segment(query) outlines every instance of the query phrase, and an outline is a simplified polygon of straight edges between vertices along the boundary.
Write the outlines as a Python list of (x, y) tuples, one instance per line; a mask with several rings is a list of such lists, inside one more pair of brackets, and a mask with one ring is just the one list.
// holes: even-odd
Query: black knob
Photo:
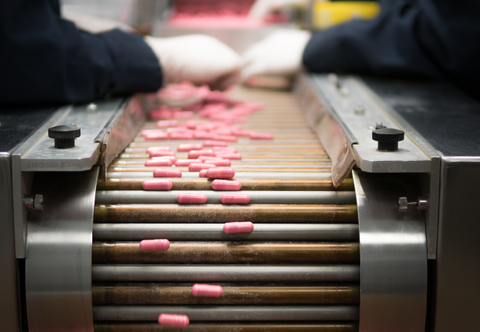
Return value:
[(404, 131), (392, 128), (383, 128), (372, 131), (372, 139), (378, 142), (378, 151), (394, 151), (398, 150), (398, 142), (404, 140)]
[(55, 147), (63, 149), (66, 148), (71, 148), (75, 146), (75, 138), (80, 137), (81, 133), (79, 128), (74, 125), (60, 125), (58, 126), (52, 127), (48, 129), (48, 137), (55, 139)]

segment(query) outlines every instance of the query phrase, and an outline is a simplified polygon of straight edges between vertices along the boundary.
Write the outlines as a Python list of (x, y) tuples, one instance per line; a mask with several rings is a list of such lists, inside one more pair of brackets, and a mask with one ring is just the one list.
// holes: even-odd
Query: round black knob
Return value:
[(71, 148), (75, 146), (75, 138), (80, 137), (81, 133), (79, 128), (74, 125), (60, 125), (58, 126), (52, 127), (48, 129), (48, 137), (55, 139), (55, 147), (63, 149), (66, 148)]
[(404, 131), (392, 128), (383, 128), (372, 131), (372, 139), (378, 142), (378, 151), (394, 151), (398, 150), (398, 142), (404, 140)]

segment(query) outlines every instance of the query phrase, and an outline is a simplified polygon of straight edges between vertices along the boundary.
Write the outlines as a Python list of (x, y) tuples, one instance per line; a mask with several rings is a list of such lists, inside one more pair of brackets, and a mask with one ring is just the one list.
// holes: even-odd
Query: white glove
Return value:
[(164, 84), (181, 82), (186, 80), (198, 85), (207, 84), (214, 89), (224, 90), (229, 86), (237, 82), (240, 74), (241, 60), (240, 56), (232, 49), (218, 40), (212, 37), (204, 35), (188, 35), (184, 36), (167, 38), (158, 38), (147, 36), (145, 40), (155, 53), (161, 64), (164, 77)]
[(243, 66), (241, 74), (242, 81), (246, 80), (250, 77), (256, 75), (292, 75), (302, 69), (302, 58), (303, 52), (311, 36), (311, 32), (296, 30), (280, 30), (268, 36), (264, 39), (248, 47), (242, 56), (243, 58)]
[(92, 16), (78, 13), (70, 11), (66, 11), (62, 12), (62, 19), (72, 21), (76, 25), (77, 29), (88, 32), (93, 34), (108, 31), (114, 29), (119, 29), (128, 32), (135, 32), (135, 30), (128, 25), (121, 22)]
[(250, 18), (256, 20), (261, 20), (265, 18), (265, 16), (272, 12), (287, 8), (297, 7), (307, 7), (310, 0), (256, 0), (250, 10), (249, 15)]

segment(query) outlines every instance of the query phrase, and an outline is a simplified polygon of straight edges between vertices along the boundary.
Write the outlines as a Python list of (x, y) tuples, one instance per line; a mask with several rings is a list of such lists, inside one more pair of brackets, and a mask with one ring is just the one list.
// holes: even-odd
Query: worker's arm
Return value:
[(379, 17), (371, 21), (355, 20), (324, 31), (315, 32), (306, 47), (303, 56), (303, 63), (310, 71), (317, 72), (342, 71), (349, 73), (360, 73), (399, 77), (416, 77), (438, 79), (448, 79), (472, 93), (475, 88), (478, 97), (480, 62), (477, 57), (480, 53), (480, 44), (478, 40), (480, 33), (480, 2), (475, 0), (399, 0), (388, 6), (384, 6)]
[(0, 6), (0, 104), (64, 103), (88, 101), (111, 94), (121, 94), (139, 91), (155, 91), (162, 85), (162, 72), (157, 58), (152, 50), (141, 37), (118, 30), (97, 34), (92, 34), (79, 31), (73, 23), (60, 19), (58, 1), (39, 0), (37, 1), (18, 0), (14, 1), (1, 1)]

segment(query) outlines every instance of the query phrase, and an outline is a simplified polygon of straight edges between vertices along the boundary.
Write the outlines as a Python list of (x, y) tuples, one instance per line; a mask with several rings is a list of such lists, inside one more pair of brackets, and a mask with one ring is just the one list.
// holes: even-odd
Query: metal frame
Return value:
[(424, 332), (427, 308), (427, 262), (426, 239), (423, 216), (420, 211), (412, 209), (406, 213), (398, 212), (398, 196), (418, 194), (418, 189), (412, 185), (416, 181), (415, 177), (405, 174), (385, 175), (364, 173), (360, 171), (354, 171), (353, 175), (357, 199), (360, 240), (360, 332)]
[(27, 310), (29, 331), (93, 331), (92, 300), (91, 296), (92, 264), (92, 239), (93, 219), (95, 200), (95, 191), (99, 170), (97, 166), (88, 172), (37, 173), (31, 189), (41, 191), (44, 196), (44, 209), (32, 211), (29, 216), (27, 241), (26, 276)]

